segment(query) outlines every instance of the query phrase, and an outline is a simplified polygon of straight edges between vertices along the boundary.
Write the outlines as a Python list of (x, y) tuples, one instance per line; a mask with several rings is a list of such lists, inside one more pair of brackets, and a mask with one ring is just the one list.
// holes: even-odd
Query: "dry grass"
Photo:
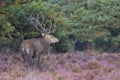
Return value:
[(73, 54), (67, 53), (65, 54), (60, 54), (54, 55), (56, 54), (50, 54), (42, 56), (41, 60), (40, 67), (38, 68), (34, 66), (32, 66), (28, 68), (25, 67), (25, 63), (24, 65), (21, 60), (21, 56), (18, 54), (0, 54), (0, 80), (119, 80), (120, 78), (120, 54), (107, 54), (91, 55), (87, 55)]

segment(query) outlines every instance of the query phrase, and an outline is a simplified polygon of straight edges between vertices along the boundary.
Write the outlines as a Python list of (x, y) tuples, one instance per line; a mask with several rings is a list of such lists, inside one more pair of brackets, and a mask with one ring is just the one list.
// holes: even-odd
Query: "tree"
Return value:
[[(117, 44), (117, 46), (114, 46), (115, 48), (119, 48), (120, 42), (120, 37), (119, 39), (120, 31), (119, 33), (120, 29), (120, 23), (119, 25), (120, 19), (119, 20), (120, 14), (117, 13), (119, 13), (120, 7), (119, 5), (120, 1), (118, 0), (108, 0), (104, 1), (98, 0), (94, 1), (92, 0), (88, 0), (87, 5), (88, 5), (88, 9), (85, 8), (85, 6), (81, 5), (81, 7), (75, 10), (73, 14), (71, 15), (72, 25), (70, 28), (73, 32), (73, 33), (77, 35), (78, 38), (80, 38), (80, 40), (91, 42), (93, 45), (93, 47), (98, 46), (101, 44), (103, 44), (101, 47), (102, 49), (104, 45), (104, 43), (106, 43), (104, 48), (108, 49), (107, 48), (109, 47), (110, 49), (113, 48), (112, 46)], [(96, 41), (100, 41), (102, 43), (97, 44)], [(111, 46), (107, 44), (112, 44)]]
[[(119, 15), (120, 7), (120, 1), (118, 0), (79, 0), (79, 3), (78, 0), (5, 0), (3, 1), (4, 0), (0, 1), (0, 37), (10, 39), (11, 41), (15, 40), (19, 42), (16, 43), (20, 43), (21, 40), (25, 39), (39, 36), (39, 33), (35, 31), (35, 29), (27, 22), (27, 18), (31, 15), (36, 15), (37, 13), (41, 21), (41, 15), (46, 17), (45, 20), (45, 24), (48, 25), (52, 22), (55, 27), (56, 25), (57, 31), (54, 35), (58, 36), (61, 41), (61, 42), (54, 47), (60, 50), (60, 49), (65, 51), (69, 50), (69, 43), (67, 39), (68, 39), (68, 35), (72, 34), (76, 36), (76, 37), (81, 40), (79, 41), (91, 43), (92, 46), (95, 50), (97, 47), (98, 51), (100, 49), (104, 51), (111, 50), (115, 51), (118, 48), (120, 48), (120, 13)], [(76, 4), (77, 2), (77, 6)]]

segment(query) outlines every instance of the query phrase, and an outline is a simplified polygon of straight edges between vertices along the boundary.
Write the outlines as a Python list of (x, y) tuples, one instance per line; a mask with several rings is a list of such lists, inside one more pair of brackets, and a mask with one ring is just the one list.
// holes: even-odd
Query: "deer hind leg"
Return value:
[(34, 64), (34, 60), (35, 56), (36, 56), (34, 51), (32, 50), (31, 49), (29, 56), (28, 57), (30, 66), (33, 66)]
[(32, 59), (30, 55), (32, 53), (27, 53), (27, 51), (25, 49), (20, 52), (22, 59), (22, 64), (23, 62), (26, 67), (26, 68), (30, 68), (28, 67), (32, 65), (32, 63), (31, 65)]
[(31, 60), (30, 56), (26, 55), (25, 57), (25, 61), (26, 61), (25, 65), (27, 68), (28, 70), (32, 64), (31, 65)]
[(29, 61), (28, 56), (29, 55), (22, 54), (22, 61), (26, 68), (30, 67), (29, 66), (28, 61)]
[(23, 51), (20, 47), (20, 54), (22, 63), (25, 63), (24, 51), (24, 49)]
[(25, 49), (22, 53), (23, 65), (24, 63), (25, 67), (29, 67), (28, 66), (27, 60), (28, 62), (27, 56), (25, 51)]
[(25, 63), (25, 57), (23, 53), (21, 53), (22, 58), (22, 62)]

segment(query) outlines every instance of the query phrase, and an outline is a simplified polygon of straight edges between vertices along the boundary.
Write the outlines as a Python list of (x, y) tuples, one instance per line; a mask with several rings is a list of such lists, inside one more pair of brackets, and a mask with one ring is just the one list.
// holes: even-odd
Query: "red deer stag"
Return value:
[(46, 26), (44, 22), (44, 18), (43, 15), (41, 21), (39, 21), (38, 17), (32, 16), (29, 17), (31, 18), (28, 18), (29, 23), (37, 29), (37, 31), (39, 31), (41, 33), (42, 37), (38, 38), (27, 39), (27, 40), (22, 41), (20, 49), (21, 56), (22, 54), (23, 61), (25, 64), (25, 61), (29, 59), (29, 58), (33, 60), (31, 61), (38, 60), (36, 61), (38, 66), (40, 58), (40, 57), (42, 53), (47, 53), (48, 49), (49, 51), (50, 45), (50, 44), (59, 42), (59, 40), (55, 37), (49, 34), (55, 32), (55, 28), (56, 27), (52, 28), (52, 25), (49, 25), (47, 29)]

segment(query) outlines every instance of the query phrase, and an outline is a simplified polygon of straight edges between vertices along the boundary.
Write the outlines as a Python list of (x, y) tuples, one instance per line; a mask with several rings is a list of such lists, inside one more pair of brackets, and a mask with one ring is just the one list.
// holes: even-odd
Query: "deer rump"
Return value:
[(24, 40), (21, 45), (21, 52), (23, 59), (24, 64), (26, 60), (31, 59), (32, 59), (32, 62), (36, 57), (37, 61), (38, 64), (40, 57), (42, 53), (47, 53), (50, 46), (50, 44), (48, 42), (41, 38), (37, 39), (34, 39)]

